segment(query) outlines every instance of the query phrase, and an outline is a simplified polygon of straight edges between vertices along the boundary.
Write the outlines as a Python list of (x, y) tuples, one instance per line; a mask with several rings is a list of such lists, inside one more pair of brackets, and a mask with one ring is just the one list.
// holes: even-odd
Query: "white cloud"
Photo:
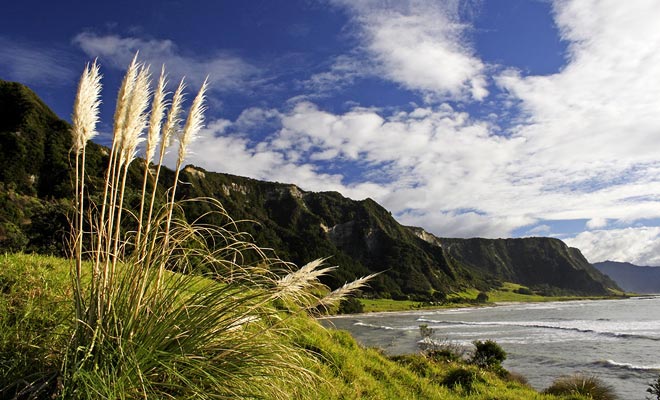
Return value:
[(586, 227), (589, 229), (598, 229), (606, 227), (608, 223), (607, 219), (598, 217), (595, 217), (586, 222)]
[(657, 164), (657, 154), (654, 149), (660, 130), (660, 120), (656, 117), (660, 105), (660, 51), (660, 31), (656, 22), (660, 19), (660, 2), (640, 0), (627, 3), (615, 0), (591, 1), (563, 0), (554, 2), (557, 23), (564, 39), (570, 42), (568, 64), (558, 73), (547, 76), (520, 76), (517, 72), (509, 71), (497, 78), (499, 84), (521, 101), (521, 108), (528, 114), (529, 124), (521, 127), (517, 134), (525, 137), (528, 142), (527, 152), (539, 161), (539, 167), (531, 172), (536, 172), (549, 166), (558, 171), (557, 184), (561, 184), (565, 176), (578, 182), (598, 178), (602, 173), (604, 183), (618, 178), (633, 166), (645, 168)]
[(405, 225), (412, 226), (419, 226), (441, 237), (481, 237), (496, 238), (509, 237), (512, 230), (521, 225), (529, 224), (530, 220), (522, 218), (499, 218), (470, 211), (466, 212), (434, 212), (413, 213), (404, 213), (397, 216), (398, 220)]
[(424, 94), (427, 100), (434, 100), (446, 98), (483, 100), (488, 94), (484, 63), (477, 57), (464, 39), (468, 26), (459, 20), (459, 7), (462, 2), (406, 1), (392, 2), (367, 0), (361, 1), (339, 0), (334, 2), (340, 4), (351, 12), (358, 30), (362, 49), (374, 63), (373, 72), (399, 84), (408, 89), (418, 91)]
[[(660, 218), (660, 167), (655, 148), (660, 135), (660, 96), (660, 33), (655, 24), (660, 15), (656, 2), (586, 2), (568, 0), (555, 2), (556, 17), (564, 39), (571, 41), (569, 58), (564, 69), (550, 76), (523, 76), (512, 70), (497, 77), (497, 83), (509, 91), (511, 103), (518, 103), (524, 112), (525, 122), (503, 135), (494, 118), (476, 120), (467, 113), (437, 102), (428, 107), (412, 106), (404, 110), (387, 110), (355, 106), (346, 113), (332, 113), (308, 101), (291, 101), (289, 110), (248, 109), (225, 129), (209, 129), (196, 145), (192, 162), (210, 169), (297, 184), (308, 190), (337, 190), (356, 199), (370, 196), (392, 211), (402, 223), (421, 226), (440, 236), (508, 237), (517, 229), (546, 221), (588, 220), (586, 227), (593, 230), (569, 239), (570, 244), (582, 248), (590, 259), (601, 257), (648, 263), (656, 259), (654, 228), (607, 231), (603, 227), (629, 225), (641, 219)], [(430, 2), (390, 2), (391, 9), (381, 9), (382, 1), (343, 3), (351, 10), (362, 32), (363, 51), (370, 55), (384, 76), (411, 90), (456, 98), (482, 98), (470, 90), (487, 73), (479, 63), (465, 75), (454, 79), (444, 74), (430, 75), (400, 57), (404, 49), (427, 44), (436, 50), (413, 55), (419, 57), (446, 49), (476, 61), (460, 34), (468, 29), (450, 18), (451, 5), (427, 14)], [(541, 224), (527, 233), (544, 235), (552, 230)], [(410, 62), (428, 66), (428, 59), (411, 58)], [(406, 43), (408, 32), (418, 42)], [(350, 76), (353, 67), (348, 63), (345, 72)], [(438, 16), (434, 23), (426, 16)]]
[[(509, 236), (515, 229), (544, 220), (589, 219), (591, 228), (603, 227), (608, 218), (619, 223), (660, 216), (660, 209), (651, 193), (660, 193), (660, 182), (641, 175), (634, 181), (596, 189), (582, 190), (550, 186), (558, 177), (549, 164), (546, 174), (524, 175), (525, 171), (539, 168), (535, 157), (524, 157), (528, 142), (521, 136), (497, 136), (487, 122), (471, 120), (468, 115), (445, 104), (434, 107), (419, 107), (406, 112), (394, 112), (356, 107), (343, 114), (332, 114), (309, 102), (301, 102), (286, 112), (253, 108), (241, 114), (228, 130), (210, 132), (197, 145), (194, 163), (210, 169), (297, 184), (308, 190), (337, 190), (353, 198), (371, 197), (389, 209), (405, 224), (420, 225), (441, 236), (473, 236), (496, 237)], [(266, 134), (253, 135), (254, 130), (264, 126), (265, 120), (272, 126)], [(327, 172), (318, 161), (331, 162), (335, 172)], [(368, 172), (346, 183), (355, 169)], [(529, 234), (548, 233), (538, 227)]]
[(312, 92), (312, 96), (316, 97), (342, 89), (353, 84), (358, 79), (373, 74), (372, 67), (357, 57), (348, 55), (342, 55), (335, 57), (328, 70), (313, 74), (312, 76), (301, 83), (304, 88)]
[[(342, 175), (325, 173), (311, 163), (296, 163), (289, 156), (286, 151), (279, 151), (271, 148), (267, 142), (252, 142), (248, 136), (238, 135), (232, 129), (244, 127), (244, 121), (239, 123), (223, 120), (211, 120), (191, 145), (189, 154), (186, 160), (186, 164), (193, 164), (211, 171), (226, 173), (285, 183), (294, 183), (305, 190), (318, 191), (336, 190), (341, 192), (345, 195), (357, 199), (361, 199), (371, 196), (378, 196), (388, 191), (380, 185), (368, 182), (351, 185), (342, 184)], [(176, 152), (170, 152), (166, 164), (174, 165)], [(250, 115), (258, 114), (255, 110), (251, 110)]]
[(66, 52), (53, 48), (47, 48), (10, 39), (0, 36), (0, 70), (3, 74), (5, 79), (14, 80), (26, 84), (43, 84), (53, 86), (69, 85), (76, 77), (76, 70), (70, 64), (70, 57)]
[(579, 248), (590, 262), (598, 262), (607, 260), (625, 262), (630, 262), (637, 265), (643, 265), (660, 266), (660, 227), (632, 227), (623, 229), (602, 230), (583, 232), (573, 238), (564, 240), (568, 245)]
[(542, 224), (534, 227), (533, 228), (528, 230), (527, 233), (531, 235), (546, 235), (550, 234), (551, 230), (552, 230), (550, 226), (546, 224)]
[(161, 64), (165, 64), (167, 72), (175, 79), (185, 76), (188, 81), (197, 86), (201, 84), (206, 77), (210, 76), (211, 90), (226, 91), (245, 91), (253, 88), (259, 77), (260, 70), (236, 55), (220, 52), (213, 56), (198, 57), (187, 55), (170, 40), (146, 39), (135, 37), (124, 37), (116, 35), (97, 35), (93, 33), (84, 32), (77, 35), (72, 41), (77, 45), (90, 57), (99, 57), (101, 62), (115, 68), (124, 70), (134, 56), (136, 51), (140, 51), (140, 59), (152, 64), (153, 69), (159, 70)]

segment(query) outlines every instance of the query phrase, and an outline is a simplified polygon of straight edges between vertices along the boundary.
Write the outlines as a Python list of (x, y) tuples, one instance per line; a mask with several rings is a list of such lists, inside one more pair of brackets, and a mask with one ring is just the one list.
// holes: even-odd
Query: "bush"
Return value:
[(420, 333), (420, 337), (421, 335), (422, 339), (430, 338), (433, 334), (434, 332), (433, 328), (431, 328), (427, 325), (429, 324), (421, 324), (420, 326), (419, 324)]
[(514, 290), (514, 292), (519, 294), (526, 295), (532, 295), (534, 294), (529, 288), (525, 287), (521, 287), (519, 288)]
[(351, 297), (345, 299), (340, 302), (339, 307), (337, 313), (340, 314), (349, 314), (364, 313), (364, 306), (357, 298)]
[(489, 299), (488, 295), (484, 292), (482, 291), (481, 293), (480, 291), (476, 297), (476, 302), (481, 303), (486, 303)]
[(472, 370), (465, 368), (458, 368), (450, 371), (441, 382), (441, 385), (454, 389), (460, 386), (468, 393), (473, 390), (473, 385), (480, 380), (476, 372)]
[(551, 386), (546, 389), (543, 393), (555, 395), (582, 395), (594, 400), (614, 400), (618, 398), (615, 393), (613, 388), (594, 376), (589, 376), (581, 374), (561, 377), (555, 380)]
[(659, 376), (656, 381), (651, 383), (647, 386), (649, 386), (646, 391), (655, 397), (652, 397), (649, 399), (653, 400), (660, 400), (660, 376)]
[(474, 341), (473, 343), (476, 348), (475, 352), (471, 359), (471, 363), (483, 368), (496, 368), (501, 367), (501, 363), (506, 359), (506, 353), (495, 341), (489, 340), (484, 341)]

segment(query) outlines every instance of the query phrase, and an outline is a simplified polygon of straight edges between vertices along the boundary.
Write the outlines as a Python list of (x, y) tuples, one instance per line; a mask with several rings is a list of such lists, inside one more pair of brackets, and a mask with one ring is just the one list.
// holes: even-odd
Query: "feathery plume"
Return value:
[(150, 98), (150, 78), (149, 67), (141, 65), (136, 77), (129, 104), (126, 110), (126, 123), (122, 140), (122, 163), (129, 164), (135, 159), (137, 147), (142, 140), (141, 135), (146, 127), (147, 121), (147, 110)]
[(367, 282), (379, 274), (375, 273), (355, 280), (347, 283), (327, 295), (319, 301), (319, 306), (326, 308), (338, 304), (342, 300), (346, 298), (357, 290), (367, 285)]
[(335, 266), (320, 268), (326, 260), (325, 258), (320, 258), (308, 263), (296, 271), (292, 272), (281, 278), (277, 282), (278, 292), (281, 296), (285, 296), (305, 291), (318, 284), (318, 278), (338, 268)]
[(172, 98), (172, 102), (168, 113), (167, 118), (162, 130), (161, 143), (161, 153), (164, 154), (164, 150), (171, 145), (171, 137), (178, 131), (181, 121), (182, 104), (185, 96), (183, 92), (186, 86), (183, 78), (182, 78)]
[(137, 51), (131, 63), (128, 68), (121, 85), (118, 95), (114, 118), (113, 146), (119, 147), (122, 146), (122, 141), (125, 135), (125, 128), (127, 117), (127, 110), (130, 104), (132, 94), (136, 81), (140, 65), (137, 61), (138, 54)]
[(207, 76), (201, 87), (191, 106), (186, 123), (180, 136), (178, 159), (178, 164), (181, 165), (187, 151), (187, 147), (195, 138), (200, 129), (202, 128), (204, 120), (204, 114), (206, 107), (204, 104), (206, 91), (208, 87), (208, 78)]
[(96, 125), (99, 119), (99, 106), (101, 102), (100, 97), (101, 85), (100, 81), (101, 77), (96, 59), (91, 65), (87, 64), (79, 82), (77, 94), (74, 105), (74, 110), (72, 115), (73, 129), (73, 143), (75, 154), (80, 154), (88, 141), (97, 135), (96, 129)]
[(163, 118), (166, 105), (165, 93), (166, 79), (165, 70), (163, 65), (157, 87), (154, 93), (148, 132), (146, 140), (145, 158), (147, 163), (151, 162), (155, 154), (158, 137), (162, 123)]

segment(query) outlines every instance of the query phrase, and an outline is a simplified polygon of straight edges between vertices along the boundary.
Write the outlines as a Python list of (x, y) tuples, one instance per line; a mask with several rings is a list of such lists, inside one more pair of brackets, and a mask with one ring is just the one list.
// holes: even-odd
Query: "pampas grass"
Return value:
[[(80, 296), (82, 292), (80, 285), (82, 270), (83, 228), (84, 216), (84, 201), (85, 151), (87, 142), (96, 136), (96, 125), (99, 119), (99, 112), (101, 85), (101, 76), (98, 65), (95, 60), (92, 65), (88, 64), (84, 70), (80, 80), (76, 97), (72, 119), (73, 152), (75, 153), (75, 202), (76, 214), (74, 223), (76, 227), (73, 241), (75, 264), (74, 282), (76, 286), (75, 295)], [(78, 306), (82, 303), (82, 299), (76, 299), (76, 318), (81, 319), (83, 310)]]
[[(59, 395), (66, 398), (262, 398), (289, 398), (291, 388), (313, 385), (316, 377), (301, 365), (314, 364), (307, 352), (282, 339), (292, 332), (285, 322), (290, 316), (335, 303), (366, 282), (370, 277), (363, 278), (323, 297), (328, 291), (318, 280), (336, 267), (326, 267), (323, 260), (316, 260), (299, 269), (277, 258), (272, 251), (258, 247), (248, 235), (237, 230), (236, 224), (216, 199), (187, 200), (208, 202), (227, 224), (212, 227), (197, 221), (187, 222), (176, 193), (180, 170), (190, 145), (203, 125), (208, 82), (204, 82), (192, 102), (185, 124), (181, 127), (185, 84), (182, 79), (169, 102), (165, 93), (166, 77), (163, 67), (156, 88), (152, 93), (149, 66), (139, 63), (136, 55), (129, 66), (119, 91), (114, 119), (113, 140), (108, 160), (102, 203), (88, 223), (93, 231), (83, 232), (85, 173), (77, 174), (76, 185), (78, 218), (73, 228), (75, 241), (73, 280), (73, 296), (76, 312), (72, 337), (62, 364)], [(83, 169), (85, 145), (97, 120), (100, 84), (97, 64), (93, 64), (83, 72), (75, 111), (74, 152), (82, 155)], [(127, 176), (146, 130), (146, 140), (143, 179), (139, 213), (124, 208)], [(163, 202), (156, 201), (162, 162), (173, 138), (178, 140), (178, 150), (174, 178)], [(137, 232), (126, 231), (126, 218), (136, 223)], [(93, 243), (89, 254), (83, 255), (82, 242)], [(278, 310), (275, 305), (282, 300), (287, 301), (287, 311)], [(160, 147), (155, 165), (150, 169), (159, 139)], [(83, 263), (83, 257), (90, 258), (90, 264)]]

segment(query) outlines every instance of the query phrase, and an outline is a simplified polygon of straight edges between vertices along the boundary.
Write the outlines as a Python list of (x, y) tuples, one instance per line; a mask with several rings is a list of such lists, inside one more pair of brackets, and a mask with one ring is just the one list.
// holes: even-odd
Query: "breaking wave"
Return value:
[(605, 331), (601, 331), (592, 329), (556, 325), (552, 325), (534, 321), (524, 322), (493, 321), (485, 322), (458, 321), (436, 320), (425, 318), (418, 318), (417, 321), (440, 325), (441, 326), (461, 325), (462, 326), (509, 326), (530, 328), (547, 329), (574, 332), (585, 333), (614, 338), (626, 339), (631, 338), (655, 341), (660, 341), (660, 337), (643, 335), (637, 334)]
[(627, 363), (617, 362), (613, 360), (605, 360), (603, 361), (598, 361), (593, 364), (597, 365), (612, 368), (622, 369), (636, 371), (660, 371), (660, 365), (638, 365)]

